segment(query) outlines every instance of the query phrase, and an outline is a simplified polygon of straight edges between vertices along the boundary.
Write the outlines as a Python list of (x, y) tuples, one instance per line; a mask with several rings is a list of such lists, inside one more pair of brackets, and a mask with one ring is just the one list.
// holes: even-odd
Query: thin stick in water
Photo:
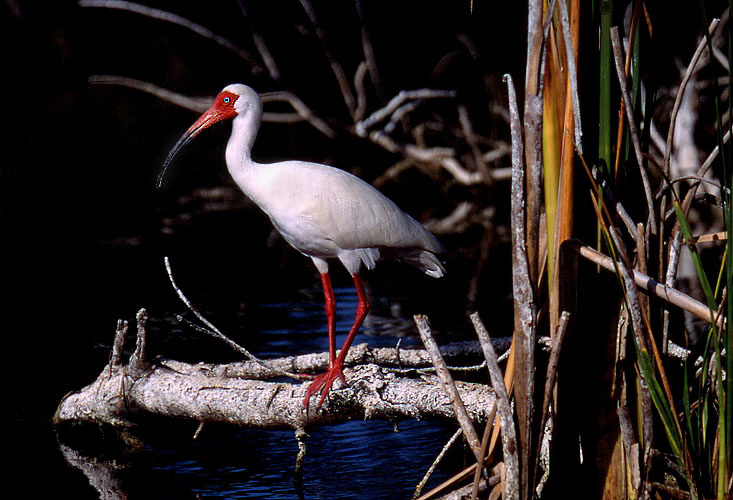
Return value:
[(165, 255), (164, 260), (168, 276), (172, 286), (176, 292), (179, 298), (186, 306), (207, 328), (200, 328), (200, 331), (205, 332), (222, 341), (241, 354), (255, 362), (266, 369), (285, 376), (300, 380), (310, 378), (300, 375), (291, 373), (277, 368), (253, 355), (246, 349), (227, 337), (215, 326), (202, 315), (192, 304), (177, 285), (174, 280), (169, 258)]
[(433, 337), (427, 317), (423, 315), (415, 315), (414, 319), (424, 345), (431, 358), (439, 379), (454, 409), (458, 421), (466, 437), (467, 441), (478, 461), (482, 460), (480, 453), (481, 443), (466, 409), (436, 342)]
[(490, 339), (489, 335), (478, 314), (473, 312), (470, 317), (475, 329), (487, 363), (492, 384), (497, 396), (498, 413), (500, 417), (502, 440), (506, 479), (504, 484), (503, 499), (508, 500), (519, 500), (520, 494), (519, 461), (517, 451), (517, 439), (511, 407), (501, 371), (498, 365), (497, 357)]

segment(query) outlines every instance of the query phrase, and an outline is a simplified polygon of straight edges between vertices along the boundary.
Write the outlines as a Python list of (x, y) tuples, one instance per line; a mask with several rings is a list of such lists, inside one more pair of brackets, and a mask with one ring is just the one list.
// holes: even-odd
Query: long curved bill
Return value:
[(167, 168), (177, 153), (181, 149), (197, 135), (202, 131), (225, 118), (218, 109), (213, 106), (196, 120), (196, 121), (181, 137), (171, 150), (168, 155), (163, 164), (162, 169), (157, 179), (156, 186), (159, 189), (162, 185)]

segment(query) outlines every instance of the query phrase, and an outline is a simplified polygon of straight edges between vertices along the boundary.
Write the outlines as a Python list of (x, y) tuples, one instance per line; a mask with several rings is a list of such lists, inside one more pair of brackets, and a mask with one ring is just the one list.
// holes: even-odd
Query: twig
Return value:
[(486, 159), (482, 154), (477, 142), (469, 115), (465, 105), (458, 105), (459, 120), (464, 136), (470, 148), (478, 169), (483, 172), (487, 180), (492, 180), (492, 176), (487, 164)]
[(470, 317), (477, 334), (488, 365), (491, 382), (497, 397), (498, 412), (500, 417), (504, 462), (506, 470), (506, 480), (504, 484), (503, 499), (508, 500), (518, 500), (520, 495), (519, 460), (517, 454), (517, 442), (512, 412), (502, 374), (499, 368), (496, 355), (489, 335), (479, 317), (478, 313), (473, 313)]
[(615, 65), (625, 107), (629, 129), (633, 147), (636, 157), (646, 197), (648, 214), (646, 226), (646, 230), (652, 234), (657, 234), (655, 210), (654, 205), (654, 201), (642, 151), (637, 128), (634, 120), (632, 102), (623, 66), (623, 58), (621, 44), (618, 31), (618, 27), (612, 27), (610, 32)]
[(355, 100), (349, 83), (344, 70), (331, 51), (326, 39), (325, 33), (319, 23), (312, 5), (309, 0), (300, 0), (300, 3), (314, 28), (317, 36), (321, 44), (321, 46), (335, 76), (344, 100), (351, 117), (355, 117), (356, 105)]
[(373, 47), (368, 31), (363, 9), (362, 0), (355, 0), (355, 7), (360, 21), (361, 29), (362, 46), (366, 64), (368, 68), (371, 81), (380, 103), (384, 100), (384, 91), (382, 87)]
[(423, 315), (415, 315), (414, 319), (424, 345), (430, 355), (436, 370), (439, 379), (443, 387), (451, 402), (464, 435), (476, 458), (479, 463), (482, 459), (480, 453), (480, 440), (475, 430), (461, 398), (440, 352), (439, 348), (432, 335), (430, 326), (427, 317)]
[(489, 458), (487, 454), (491, 435), (494, 427), (498, 405), (494, 404), (490, 415), (486, 423), (481, 443), (481, 456), (484, 458), (480, 468), (478, 462), (474, 475), (472, 492), (471, 493), (471, 500), (477, 500), (480, 485), (482, 470), (483, 466)]
[(448, 90), (419, 89), (415, 90), (402, 90), (383, 107), (373, 113), (365, 119), (357, 122), (355, 125), (355, 132), (361, 137), (367, 137), (367, 130), (375, 124), (385, 119), (395, 112), (402, 105), (409, 100), (436, 98), (455, 98), (457, 92)]
[(91, 84), (95, 84), (118, 85), (142, 91), (153, 95), (164, 101), (169, 102), (185, 109), (199, 113), (202, 113), (208, 109), (213, 102), (213, 97), (190, 97), (155, 85), (151, 83), (131, 78), (113, 75), (91, 75), (87, 81)]
[(304, 467), (307, 449), (306, 442), (308, 435), (303, 427), (297, 427), (294, 434), (298, 445), (298, 452), (296, 457), (296, 461), (294, 474), (296, 483), (299, 483), (302, 488), (303, 472), (303, 467)]
[(417, 486), (413, 495), (413, 500), (419, 497), (425, 485), (438, 465), (442, 460), (449, 449), (463, 433), (462, 429), (460, 427), (451, 437), (442, 449), (426, 472), (424, 476)]
[(383, 129), (385, 133), (390, 134), (396, 129), (398, 125), (403, 119), (407, 115), (417, 108), (419, 105), (419, 101), (411, 101), (401, 106), (395, 110), (390, 117), (389, 121), (384, 125)]
[[(552, 338), (552, 345), (547, 367), (544, 391), (544, 397), (539, 424), (538, 428), (543, 429), (549, 416), (549, 407), (553, 396), (555, 383), (557, 375), (560, 355), (563, 342), (570, 316), (569, 311), (563, 311), (559, 319), (556, 333)], [(541, 447), (540, 442), (543, 436), (540, 436), (536, 448), (536, 455), (534, 463), (534, 472), (533, 476), (536, 476), (540, 460)]]
[(121, 359), (125, 341), (128, 330), (128, 322), (125, 320), (118, 320), (111, 358), (109, 365), (110, 369), (110, 372), (117, 369), (121, 366)]
[[(191, 97), (159, 87), (151, 83), (131, 78), (112, 75), (93, 75), (88, 78), (89, 84), (103, 84), (124, 86), (145, 92), (178, 106), (201, 114), (208, 109), (214, 101), (213, 97)], [(299, 98), (290, 92), (284, 91), (280, 92), (268, 92), (260, 94), (263, 102), (288, 102), (297, 113), (277, 113), (265, 112), (262, 119), (266, 122), (289, 123), (300, 121), (306, 121), (329, 138), (336, 138), (336, 132), (322, 119), (315, 115), (309, 107)]]
[(148, 318), (147, 311), (143, 308), (141, 308), (136, 315), (137, 325), (137, 330), (136, 347), (130, 359), (129, 364), (130, 368), (134, 370), (145, 370), (147, 363), (147, 351), (146, 347), (147, 343), (147, 338), (146, 325)]
[(515, 369), (515, 381), (514, 390), (519, 428), (522, 496), (527, 497), (531, 480), (532, 435), (534, 411), (534, 379), (535, 363), (534, 358), (535, 336), (535, 311), (533, 291), (526, 248), (525, 231), (526, 226), (525, 209), (523, 143), (515, 90), (511, 76), (507, 74), (503, 77), (507, 85), (511, 120), (512, 154), (511, 207), (512, 261), (514, 307), (515, 357), (518, 362)]
[(80, 0), (78, 4), (82, 7), (97, 7), (123, 10), (135, 13), (155, 19), (178, 25), (188, 29), (203, 37), (211, 40), (235, 53), (250, 65), (253, 74), (261, 73), (262, 69), (259, 65), (246, 50), (242, 49), (225, 38), (216, 34), (210, 30), (179, 15), (166, 11), (149, 7), (132, 2), (120, 0)]
[[(642, 289), (696, 316), (709, 322), (710, 320), (710, 311), (707, 306), (678, 290), (665, 285), (638, 271), (634, 270), (633, 275), (634, 282)], [(609, 271), (616, 272), (616, 269), (611, 258), (598, 252), (592, 248), (576, 240), (569, 240), (569, 244), (576, 249), (581, 256)]]
[[(677, 115), (687, 86), (691, 78), (695, 72), (695, 68), (699, 59), (707, 45), (707, 37), (703, 36), (688, 66), (684, 76), (680, 84), (671, 114), (669, 127), (664, 154), (664, 160), (663, 167), (665, 174), (669, 175), (670, 167), (670, 161), (672, 149), (672, 144)], [(716, 18), (711, 23), (708, 29), (708, 33), (712, 36), (721, 20)]]
[(631, 478), (631, 483), (636, 493), (638, 499), (638, 492), (641, 485), (639, 444), (635, 434), (628, 408), (624, 405), (616, 408), (624, 448), (628, 465), (628, 473)]
[(357, 68), (354, 77), (354, 86), (356, 94), (357, 106), (355, 111), (354, 118), (357, 122), (363, 120), (367, 106), (367, 101), (366, 90), (364, 84), (365, 77), (368, 70), (368, 66), (366, 62), (362, 61)]
[(259, 34), (254, 25), (251, 21), (247, 10), (242, 0), (236, 0), (244, 19), (251, 34), (256, 47), (271, 77), (275, 81), (280, 81), (280, 72), (275, 61), (275, 60), (265, 42), (263, 37)]
[(209, 321), (195, 308), (177, 285), (174, 280), (170, 263), (169, 258), (165, 255), (164, 260), (168, 276), (172, 286), (176, 292), (179, 298), (186, 306), (207, 328), (200, 330), (206, 332), (222, 341), (241, 354), (255, 362), (264, 368), (280, 374), (289, 377), (299, 380), (307, 379), (308, 377), (288, 372), (276, 367), (269, 363), (258, 358), (226, 336)]
[(593, 180), (602, 188), (606, 203), (614, 207), (616, 212), (619, 216), (624, 224), (630, 236), (636, 240), (637, 231), (635, 223), (622, 204), (615, 197), (606, 180), (596, 165), (591, 165), (591, 172)]
[[(720, 149), (719, 145), (716, 145), (703, 163), (698, 171), (697, 176), (700, 177), (704, 177), (714, 162), (717, 158)], [(724, 146), (730, 140), (731, 132), (729, 128), (725, 134), (723, 140)], [(685, 197), (689, 196), (689, 191), (687, 196)]]
[(445, 148), (422, 148), (413, 144), (401, 145), (384, 133), (377, 131), (371, 131), (368, 134), (368, 139), (392, 153), (401, 155), (408, 159), (421, 164), (427, 164), (440, 167), (452, 175), (457, 182), (466, 185), (473, 185), (485, 182), (485, 176), (480, 172), (471, 172), (466, 169), (453, 157), (454, 150)]
[[(496, 473), (487, 479), (482, 479), (479, 485), (479, 491), (484, 492), (493, 486), (501, 491), (502, 473)], [(467, 496), (471, 494), (472, 485), (468, 485), (453, 491), (439, 498), (438, 500), (465, 500)]]
[[(331, 139), (336, 137), (336, 132), (322, 119), (313, 113), (313, 111), (298, 97), (291, 92), (283, 91), (278, 92), (270, 92), (262, 93), (261, 96), (263, 103), (279, 101), (288, 102), (302, 119), (309, 123), (315, 128)], [(274, 121), (275, 114), (267, 113), (263, 114), (263, 121)]]

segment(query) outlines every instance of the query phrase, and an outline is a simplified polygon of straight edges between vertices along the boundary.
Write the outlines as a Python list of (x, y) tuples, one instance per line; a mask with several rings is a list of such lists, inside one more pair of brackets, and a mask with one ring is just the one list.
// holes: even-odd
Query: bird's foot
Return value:
[(310, 385), (306, 393), (303, 404), (304, 408), (308, 408), (310, 399), (313, 394), (320, 392), (321, 396), (316, 408), (320, 408), (328, 393), (334, 381), (340, 378), (345, 385), (346, 381), (342, 369), (342, 365), (339, 363), (331, 366), (329, 368), (326, 372), (316, 376), (314, 380)]

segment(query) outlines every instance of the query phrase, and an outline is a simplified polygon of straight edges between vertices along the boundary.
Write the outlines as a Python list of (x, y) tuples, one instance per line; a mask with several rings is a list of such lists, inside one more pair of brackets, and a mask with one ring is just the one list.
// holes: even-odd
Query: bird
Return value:
[[(200, 116), (180, 138), (167, 155), (156, 184), (161, 187), (166, 170), (179, 151), (202, 131), (219, 122), (232, 120), (232, 131), (225, 150), (225, 159), (228, 171), (240, 190), (267, 215), (275, 228), (294, 249), (311, 259), (320, 275), (324, 295), (329, 344), (329, 363), (327, 371), (315, 377), (306, 391), (303, 406), (307, 409), (312, 396), (320, 392), (319, 409), (337, 378), (347, 385), (343, 372), (344, 359), (370, 308), (360, 273), (362, 268), (371, 269), (382, 259), (403, 261), (416, 267), (430, 277), (441, 278), (446, 272), (440, 257), (446, 252), (435, 236), (369, 183), (341, 169), (317, 163), (295, 160), (270, 163), (257, 163), (252, 158), (251, 153), (262, 120), (263, 106), (261, 98), (255, 90), (243, 84), (232, 84), (225, 87), (216, 97), (211, 107)], [(337, 356), (335, 322), (336, 302), (329, 272), (329, 261), (338, 260), (351, 275), (358, 298), (355, 319)]]

